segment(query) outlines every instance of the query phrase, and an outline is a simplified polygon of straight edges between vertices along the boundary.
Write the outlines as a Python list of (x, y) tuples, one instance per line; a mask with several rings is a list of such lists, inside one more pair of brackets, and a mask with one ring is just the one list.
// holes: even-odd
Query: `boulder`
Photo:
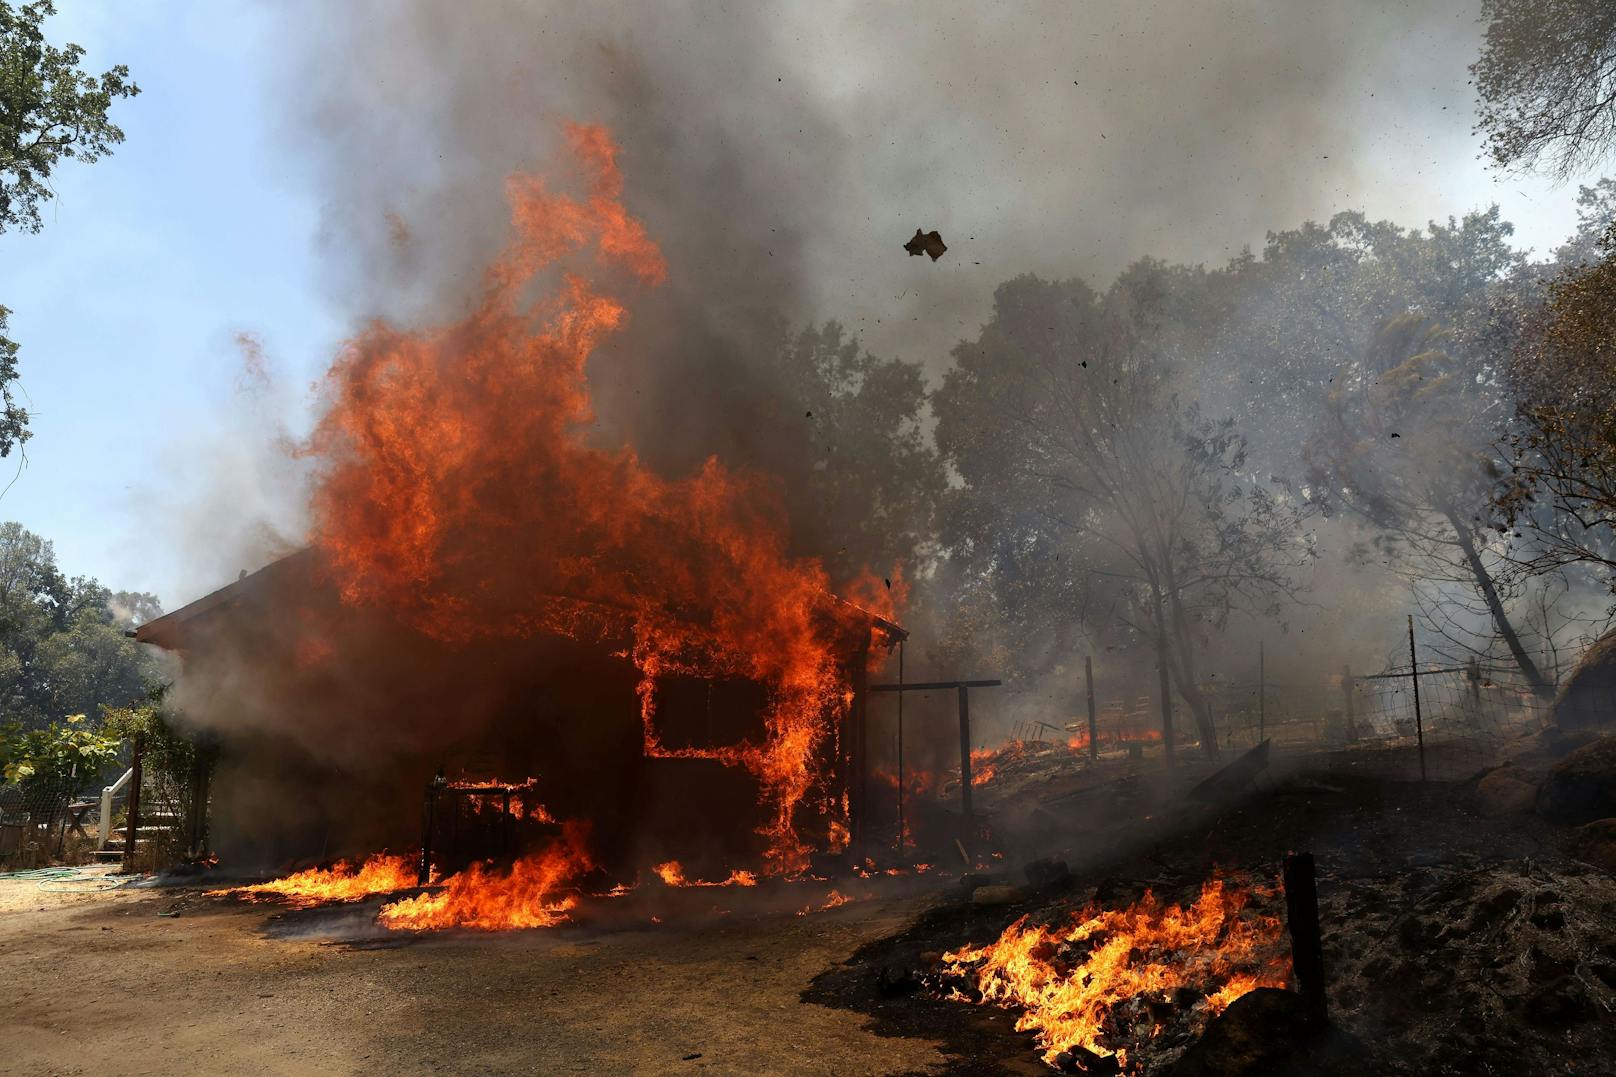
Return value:
[(1571, 843), (1569, 851), (1575, 856), (1612, 874), (1616, 874), (1616, 818), (1606, 818), (1590, 822), (1579, 828)]
[(1486, 817), (1493, 818), (1530, 812), (1535, 806), (1539, 790), (1537, 784), (1526, 780), (1522, 774), (1508, 768), (1499, 768), (1484, 775), (1478, 783), (1474, 792), (1474, 804), (1479, 813)]
[(1605, 736), (1572, 752), (1549, 769), (1539, 789), (1536, 807), (1539, 814), (1553, 821), (1578, 825), (1605, 818), (1616, 817), (1616, 736)]
[(1300, 994), (1273, 988), (1259, 988), (1235, 1000), (1224, 1013), (1209, 1023), (1201, 1039), (1189, 1048), (1169, 1072), (1174, 1077), (1251, 1077), (1288, 1074), (1345, 1075), (1361, 1077), (1369, 1055), (1361, 1041), (1323, 1019)]
[(1616, 719), (1616, 631), (1611, 631), (1588, 647), (1570, 676), (1564, 681), (1556, 695), (1553, 711), (1555, 724), (1564, 731), (1605, 725)]

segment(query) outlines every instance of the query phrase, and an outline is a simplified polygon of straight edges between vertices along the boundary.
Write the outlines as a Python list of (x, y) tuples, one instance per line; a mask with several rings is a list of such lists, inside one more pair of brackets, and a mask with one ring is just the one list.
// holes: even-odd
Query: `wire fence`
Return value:
[[(1520, 740), (1554, 725), (1554, 702), (1548, 694), (1531, 690), (1511, 668), (1478, 664), (1443, 666), (1421, 663), (1416, 677), (1411, 665), (1391, 666), (1370, 675), (1347, 672), (1309, 682), (1258, 682), (1202, 685), (1222, 756), (1270, 741), (1277, 755), (1327, 752), (1330, 768), (1393, 778), (1463, 780), (1518, 753)], [(1161, 703), (1154, 694), (1097, 701), (1094, 727), (1101, 756), (1140, 755), (1162, 741)], [(1079, 714), (1058, 727), (1039, 722), (1024, 722), (1013, 731), (1014, 739), (1030, 742), (1066, 740), (1070, 748), (1088, 748), (1088, 717)], [(1183, 753), (1196, 750), (1200, 735), (1192, 715), (1175, 693), (1173, 704), (1175, 746)], [(1608, 699), (1581, 700), (1583, 710), (1597, 712), (1587, 724), (1616, 722), (1616, 686), (1611, 687)]]

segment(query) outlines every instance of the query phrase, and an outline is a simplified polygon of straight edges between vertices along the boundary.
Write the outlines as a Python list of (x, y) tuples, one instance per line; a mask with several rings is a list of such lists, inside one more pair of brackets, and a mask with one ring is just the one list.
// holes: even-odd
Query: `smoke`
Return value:
[[(997, 282), (1025, 271), (1102, 280), (1141, 254), (1191, 261), (1230, 256), (1265, 234), (1367, 195), (1406, 215), (1427, 187), (1416, 166), (1395, 152), (1391, 175), (1365, 164), (1419, 114), (1464, 99), (1463, 61), (1475, 32), (1467, 12), (1388, 3), (1130, 2), (1020, 5), (928, 4), (924, 13), (886, 5), (567, 4), (496, 0), (473, 7), (424, 0), (298, 9), (287, 21), (290, 144), (326, 200), (323, 235), (333, 287), (359, 314), (437, 319), (463, 304), (504, 231), (501, 183), (510, 172), (550, 158), (560, 119), (606, 123), (624, 148), (629, 203), (669, 255), (671, 284), (591, 370), (604, 420), (669, 466), (686, 467), (712, 451), (743, 459), (767, 458), (766, 385), (754, 359), (778, 320), (843, 320), (876, 352), (941, 367), (953, 342), (975, 331)], [(900, 247), (916, 227), (939, 228), (952, 249), (940, 263), (908, 258)], [(1431, 73), (1432, 56), (1453, 57), (1453, 72)]]
[[(604, 123), (620, 146), (627, 209), (643, 221), (668, 261), (668, 284), (634, 302), (627, 325), (598, 349), (587, 368), (601, 443), (630, 442), (654, 469), (686, 475), (709, 455), (768, 474), (780, 448), (778, 372), (759, 359), (789, 325), (840, 319), (874, 351), (942, 370), (953, 343), (977, 332), (997, 283), (1025, 271), (1103, 281), (1141, 254), (1190, 261), (1228, 258), (1272, 229), (1322, 215), (1366, 193), (1391, 201), (1380, 212), (1405, 216), (1425, 189), (1417, 174), (1379, 172), (1371, 139), (1446, 100), (1427, 84), (1463, 85), (1462, 68), (1413, 80), (1431, 56), (1469, 56), (1469, 13), (1374, 2), (1041, 4), (994, 10), (961, 1), (916, 9), (867, 5), (485, 3), (368, 2), (290, 6), (280, 15), (287, 155), (322, 199), (323, 285), (359, 326), (374, 318), (408, 326), (453, 322), (479, 297), (484, 270), (508, 237), (507, 176), (559, 161), (564, 122)], [(242, 550), (282, 549), (303, 522), (282, 497), (240, 508), (243, 487), (284, 489), (283, 466), (227, 460), (207, 534), (232, 514), (253, 528), (210, 544), (208, 564), (251, 566)], [(358, 711), (368, 704), (357, 672), (337, 697), (353, 707), (333, 744), (327, 714), (290, 714), (272, 692), (244, 706), (261, 729), (288, 725), (310, 755), (347, 762), (379, 747)], [(449, 699), (465, 671), (433, 669), (407, 684), (477, 726), (510, 701)], [(257, 690), (243, 678), (190, 686), (196, 713), (222, 714)], [(906, 257), (901, 245), (916, 227), (940, 229), (951, 249), (941, 262)], [(399, 689), (398, 745), (427, 757), (434, 748)], [(245, 654), (230, 678), (250, 676), (255, 660)]]

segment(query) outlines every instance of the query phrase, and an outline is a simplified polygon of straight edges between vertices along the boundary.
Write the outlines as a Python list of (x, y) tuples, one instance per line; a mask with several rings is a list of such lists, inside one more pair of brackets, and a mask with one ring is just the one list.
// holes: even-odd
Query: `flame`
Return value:
[(751, 887), (757, 885), (757, 879), (754, 873), (744, 870), (733, 870), (726, 879), (719, 881), (704, 881), (687, 879), (680, 863), (676, 860), (656, 865), (653, 870), (665, 885), (672, 887), (711, 887), (732, 886)]
[(410, 897), (381, 907), (377, 921), (386, 928), (419, 932), (457, 928), (491, 931), (551, 927), (564, 921), (579, 899), (571, 885), (594, 866), (584, 845), (584, 826), (571, 822), (564, 824), (562, 839), (540, 852), (517, 859), (506, 872), (494, 872), (477, 863), (445, 880), (442, 891)]
[[(1188, 906), (1164, 905), (1149, 892), (1128, 908), (1112, 911), (1089, 905), (1064, 927), (1032, 925), (1025, 916), (1008, 927), (997, 941), (981, 947), (968, 947), (943, 955), (943, 969), (972, 983), (983, 1002), (1021, 1010), (1016, 1030), (1034, 1032), (1047, 1062), (1075, 1045), (1127, 1065), (1126, 1048), (1110, 1020), (1112, 1010), (1136, 996), (1169, 997), (1180, 988), (1189, 988), (1205, 996), (1204, 1019), (1221, 1012), (1233, 1000), (1260, 986), (1285, 986), (1290, 968), (1279, 918), (1247, 911), (1254, 898), (1264, 901), (1278, 893), (1275, 887), (1238, 887), (1216, 879), (1205, 884), (1198, 899)], [(968, 998), (956, 989), (951, 997)]]
[[(455, 645), (546, 631), (582, 637), (622, 611), (611, 630), (632, 633), (629, 655), (638, 670), (644, 752), (651, 757), (703, 757), (745, 768), (758, 779), (768, 871), (783, 874), (806, 868), (809, 848), (797, 831), (797, 810), (811, 791), (828, 780), (823, 751), (848, 715), (851, 692), (825, 623), (830, 581), (817, 561), (790, 558), (777, 490), (758, 476), (736, 473), (712, 458), (694, 474), (672, 480), (649, 471), (631, 447), (608, 449), (586, 442), (581, 430), (594, 416), (584, 370), (598, 344), (625, 322), (628, 308), (607, 289), (657, 286), (668, 272), (659, 248), (621, 202), (623, 182), (612, 137), (599, 126), (568, 126), (571, 156), (588, 192), (580, 198), (554, 192), (534, 174), (508, 180), (511, 237), (485, 273), (479, 304), (454, 324), (412, 330), (377, 320), (345, 345), (325, 380), (327, 406), (303, 451), (318, 461), (311, 539), (331, 566), (345, 602), (384, 608), (424, 633)], [(761, 740), (713, 749), (669, 749), (656, 727), (655, 679), (668, 674), (744, 677), (769, 686)], [(872, 577), (849, 590), (869, 611), (891, 616), (892, 592)]]
[(378, 853), (370, 856), (357, 870), (347, 861), (338, 861), (329, 868), (312, 868), (260, 884), (208, 891), (209, 896), (234, 896), (252, 900), (280, 898), (298, 909), (329, 903), (357, 901), (372, 895), (411, 888), (417, 885), (417, 869), (413, 858)]

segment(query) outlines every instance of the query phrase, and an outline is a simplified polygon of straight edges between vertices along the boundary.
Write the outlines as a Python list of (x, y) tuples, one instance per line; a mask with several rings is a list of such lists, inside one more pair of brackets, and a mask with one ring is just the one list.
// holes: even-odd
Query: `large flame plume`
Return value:
[(1063, 926), (1029, 924), (1026, 916), (1015, 922), (993, 943), (944, 954), (943, 969), (973, 985), (981, 1001), (1021, 1011), (1015, 1028), (1034, 1032), (1047, 1062), (1075, 1047), (1103, 1056), (1117, 1056), (1119, 1065), (1127, 1067), (1126, 1031), (1112, 1018), (1115, 1011), (1138, 997), (1172, 1001), (1181, 988), (1203, 1003), (1205, 1018), (1220, 1012), (1235, 999), (1261, 986), (1284, 987), (1290, 972), (1289, 956), (1282, 942), (1282, 921), (1247, 907), (1274, 897), (1277, 887), (1241, 887), (1216, 878), (1206, 883), (1196, 901), (1186, 906), (1164, 904), (1149, 892), (1129, 907), (1110, 911), (1091, 904)]
[[(818, 562), (788, 557), (781, 501), (766, 479), (734, 472), (712, 458), (692, 476), (670, 479), (647, 470), (632, 448), (588, 444), (583, 429), (594, 417), (584, 370), (598, 344), (628, 317), (618, 291), (657, 286), (668, 272), (661, 253), (640, 222), (624, 209), (616, 145), (601, 126), (567, 128), (571, 159), (586, 192), (578, 197), (555, 192), (537, 175), (516, 175), (506, 184), (512, 225), (507, 245), (486, 270), (479, 301), (460, 321), (419, 329), (376, 321), (346, 345), (327, 377), (327, 406), (306, 447), (318, 463), (313, 535), (348, 602), (386, 609), (417, 629), (454, 646), (545, 631), (577, 636), (601, 632), (602, 613), (633, 640), (646, 754), (711, 757), (755, 774), (766, 810), (766, 870), (780, 875), (805, 868), (809, 847), (799, 830), (798, 809), (820, 780), (820, 752), (839, 731), (851, 698), (823, 623), (830, 582)], [(667, 674), (742, 677), (769, 685), (770, 699), (760, 742), (716, 748), (666, 748), (657, 734), (655, 681)], [(455, 917), (414, 911), (411, 923)]]

